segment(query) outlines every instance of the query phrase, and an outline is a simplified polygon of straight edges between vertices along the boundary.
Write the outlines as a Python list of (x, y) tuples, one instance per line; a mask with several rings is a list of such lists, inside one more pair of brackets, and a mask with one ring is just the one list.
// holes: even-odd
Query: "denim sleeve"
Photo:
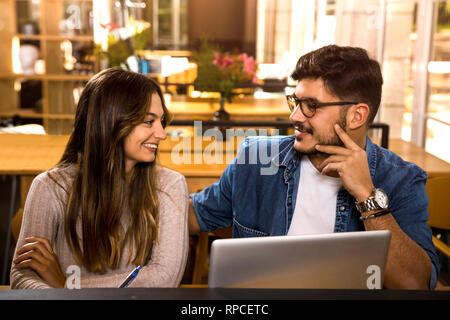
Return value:
[(231, 226), (233, 218), (232, 205), (232, 186), (235, 169), (235, 165), (236, 159), (234, 159), (227, 167), (221, 177), (220, 180), (198, 193), (191, 194), (192, 204), (200, 227), (203, 232), (208, 232), (220, 228)]
[(393, 197), (390, 205), (397, 222), (403, 231), (413, 240), (424, 249), (430, 259), (432, 267), (429, 285), (430, 290), (436, 288), (439, 271), (439, 260), (433, 243), (431, 229), (427, 226), (428, 214), (428, 198), (426, 192), (425, 185), (427, 177), (426, 173), (420, 169), (419, 174), (409, 175), (409, 181), (404, 181), (402, 190), (396, 190), (395, 194), (398, 195)]

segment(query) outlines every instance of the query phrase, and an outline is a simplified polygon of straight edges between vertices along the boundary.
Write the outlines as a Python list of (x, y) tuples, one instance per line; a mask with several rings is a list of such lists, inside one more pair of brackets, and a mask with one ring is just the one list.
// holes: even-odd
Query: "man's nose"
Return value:
[(290, 121), (293, 122), (304, 122), (308, 119), (307, 118), (303, 113), (300, 106), (299, 106), (294, 109), (289, 118)]

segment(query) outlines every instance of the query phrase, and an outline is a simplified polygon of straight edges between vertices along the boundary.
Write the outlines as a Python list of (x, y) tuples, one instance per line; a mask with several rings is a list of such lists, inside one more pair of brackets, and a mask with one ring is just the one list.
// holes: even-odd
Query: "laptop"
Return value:
[(208, 284), (210, 288), (226, 287), (231, 288), (309, 288), (344, 289), (381, 289), (383, 285), (384, 273), (391, 236), (390, 230), (368, 231), (292, 236), (277, 236), (254, 238), (220, 239), (214, 240), (211, 246), (210, 265)]

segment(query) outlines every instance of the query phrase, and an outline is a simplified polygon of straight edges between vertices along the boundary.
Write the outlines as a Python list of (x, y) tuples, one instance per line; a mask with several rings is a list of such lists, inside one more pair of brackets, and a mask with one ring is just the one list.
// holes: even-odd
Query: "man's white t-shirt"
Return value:
[(342, 182), (340, 178), (336, 178), (321, 174), (313, 165), (307, 156), (302, 156), (299, 186), (297, 192), (296, 204), (291, 224), (289, 228), (288, 235), (316, 234), (321, 233), (330, 233), (334, 232), (334, 228), (336, 215), (336, 211), (337, 195), (342, 186)]

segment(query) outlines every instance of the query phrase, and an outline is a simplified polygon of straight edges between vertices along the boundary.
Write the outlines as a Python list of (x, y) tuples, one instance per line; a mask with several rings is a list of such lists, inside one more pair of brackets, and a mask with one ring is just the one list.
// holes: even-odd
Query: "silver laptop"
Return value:
[(212, 288), (220, 287), (239, 288), (327, 288), (350, 289), (373, 289), (382, 288), (386, 261), (391, 237), (390, 231), (384, 230), (293, 236), (277, 236), (257, 238), (222, 239), (213, 241), (211, 248), (209, 277), (208, 286)]

